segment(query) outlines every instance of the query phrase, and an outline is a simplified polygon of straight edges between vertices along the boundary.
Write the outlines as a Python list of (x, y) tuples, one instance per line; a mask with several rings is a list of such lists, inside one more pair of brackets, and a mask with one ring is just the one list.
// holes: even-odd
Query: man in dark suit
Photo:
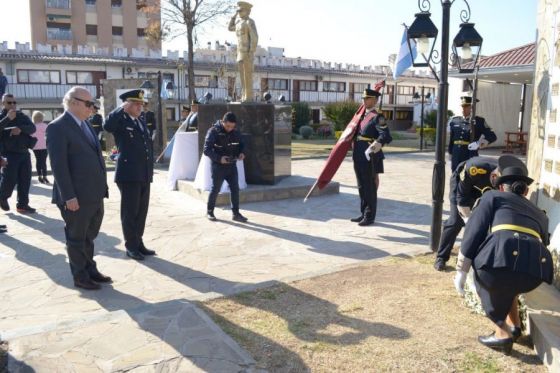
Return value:
[(146, 100), (143, 104), (143, 110), (140, 115), (140, 119), (145, 123), (148, 130), (150, 134), (151, 139), (154, 140), (157, 127), (157, 125), (156, 116), (154, 112), (149, 110), (149, 104)]
[(47, 126), (47, 147), (54, 176), (53, 195), (52, 202), (58, 206), (65, 224), (66, 246), (75, 287), (91, 290), (100, 289), (99, 283), (112, 283), (111, 278), (100, 273), (93, 258), (94, 254), (94, 240), (98, 234), (104, 214), (103, 198), (108, 198), (108, 190), (105, 165), (100, 146), (94, 131), (86, 120), (90, 116), (94, 103), (91, 95), (84, 87), (73, 87), (65, 95), (63, 101), (65, 112)]
[(115, 179), (121, 193), (121, 219), (127, 256), (137, 260), (143, 260), (146, 255), (154, 255), (155, 251), (146, 248), (142, 239), (148, 210), (150, 194), (150, 184), (153, 178), (153, 153), (152, 140), (146, 124), (140, 117), (144, 101), (144, 92), (140, 89), (125, 92), (119, 97), (124, 103), (108, 115), (103, 128), (114, 135), (116, 144), (120, 153), (117, 163)]

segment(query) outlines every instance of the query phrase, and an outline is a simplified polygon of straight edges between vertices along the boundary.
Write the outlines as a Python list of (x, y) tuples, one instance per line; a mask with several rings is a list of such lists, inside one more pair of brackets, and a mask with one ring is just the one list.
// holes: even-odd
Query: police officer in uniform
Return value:
[(228, 183), (230, 188), (230, 196), (233, 216), (232, 217), (234, 221), (243, 222), (249, 220), (239, 212), (239, 188), (238, 181), (237, 160), (242, 160), (245, 158), (244, 149), (244, 145), (240, 131), (236, 127), (236, 116), (231, 112), (227, 112), (221, 121), (217, 121), (208, 131), (205, 140), (203, 153), (210, 158), (212, 162), (211, 168), (212, 178), (212, 188), (208, 198), (207, 209), (207, 218), (211, 221), (217, 220), (214, 214), (214, 210), (217, 196), (225, 179)]
[(110, 113), (104, 125), (104, 129), (114, 135), (116, 144), (120, 153), (116, 167), (115, 180), (121, 193), (121, 219), (127, 256), (137, 260), (143, 260), (145, 255), (154, 255), (155, 251), (146, 248), (142, 239), (148, 210), (150, 195), (150, 184), (153, 178), (153, 155), (152, 140), (146, 124), (140, 117), (144, 101), (143, 92), (140, 88), (126, 92), (118, 97), (123, 101), (122, 105)]
[(92, 109), (92, 114), (88, 119), (88, 120), (95, 132), (99, 140), (100, 138), (100, 133), (102, 133), (103, 129), (103, 117), (97, 111), (101, 108), (96, 104), (95, 104)]
[(391, 135), (383, 115), (376, 112), (375, 107), (381, 92), (371, 89), (365, 89), (362, 96), (365, 108), (363, 116), (360, 120), (353, 144), (353, 156), (354, 170), (356, 175), (360, 199), (360, 207), (361, 215), (350, 220), (356, 222), (361, 226), (365, 226), (373, 224), (375, 220), (377, 204), (376, 169), (383, 169), (383, 161), (384, 157), (381, 149), (384, 144), (389, 144), (392, 140)]
[(450, 139), (448, 151), (451, 156), (451, 168), (454, 172), (460, 163), (478, 155), (478, 149), (483, 148), (496, 141), (497, 137), (493, 131), (488, 125), (483, 117), (475, 116), (474, 133), (471, 135), (471, 127), (470, 120), (472, 105), (472, 97), (464, 96), (461, 99), (461, 103), (463, 115), (453, 117), (449, 123)]
[(513, 165), (503, 168), (496, 182), (500, 190), (489, 191), (483, 195), (467, 224), (457, 264), (457, 272), (454, 282), (459, 293), (464, 293), (464, 286), (469, 268), (473, 266), (475, 286), (486, 314), (495, 325), (495, 330), (491, 335), (478, 337), (479, 342), (493, 349), (509, 354), (516, 339), (521, 335), (520, 322), (517, 306), (517, 295), (531, 291), (543, 282), (552, 283), (553, 275), (552, 257), (546, 246), (549, 244), (548, 221), (546, 214), (525, 197), (533, 180), (527, 176), (526, 168)]
[(157, 125), (156, 117), (154, 112), (149, 110), (149, 104), (146, 100), (143, 105), (143, 110), (140, 116), (141, 120), (143, 120), (147, 127), (150, 134), (151, 139), (153, 140), (155, 131), (156, 131)]
[(449, 197), (450, 201), (450, 217), (444, 222), (440, 244), (434, 266), (436, 270), (441, 271), (445, 269), (445, 264), (448, 261), (456, 239), (468, 218), (475, 203), (482, 195), (486, 191), (493, 189), (493, 182), (495, 182), (496, 176), (498, 169), (498, 161), (494, 159), (485, 157), (475, 157), (460, 163), (451, 176)]

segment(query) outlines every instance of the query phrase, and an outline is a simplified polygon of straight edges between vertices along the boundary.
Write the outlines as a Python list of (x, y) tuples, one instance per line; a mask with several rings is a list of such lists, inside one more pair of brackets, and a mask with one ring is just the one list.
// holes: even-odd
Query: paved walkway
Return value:
[[(29, 365), (38, 372), (67, 371), (206, 371), (251, 371), (254, 361), (189, 301), (207, 299), (273, 283), (307, 277), (389, 255), (405, 254), (410, 255), (427, 251), (431, 216), (431, 189), (433, 153), (390, 154), (385, 164), (386, 174), (382, 174), (376, 225), (362, 228), (348, 220), (359, 212), (357, 193), (351, 160), (347, 158), (334, 179), (342, 184), (340, 195), (311, 198), (305, 205), (300, 199), (241, 205), (242, 212), (251, 220), (246, 224), (231, 222), (231, 211), (217, 209), (218, 222), (209, 222), (204, 218), (205, 204), (178, 192), (168, 192), (165, 187), (166, 171), (158, 171), (155, 177), (145, 237), (146, 247), (157, 250), (158, 256), (139, 262), (125, 258), (119, 214), (120, 195), (110, 175), (110, 197), (105, 204), (106, 211), (100, 235), (96, 241), (96, 259), (100, 270), (113, 278), (114, 283), (99, 291), (83, 292), (73, 287), (64, 247), (63, 225), (57, 209), (50, 203), (51, 188), (33, 182), (30, 204), (38, 210), (37, 214), (28, 216), (12, 212), (0, 216), (0, 223), (9, 224), (9, 234), (0, 235), (0, 339), (10, 341), (10, 367), (16, 371)], [(324, 163), (324, 159), (293, 161), (292, 174), (315, 177)], [(9, 201), (15, 211), (15, 196)]]

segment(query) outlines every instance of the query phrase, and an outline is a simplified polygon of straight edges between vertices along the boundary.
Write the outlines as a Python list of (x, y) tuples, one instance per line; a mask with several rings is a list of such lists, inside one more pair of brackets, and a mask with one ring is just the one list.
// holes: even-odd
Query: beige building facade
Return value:
[(88, 46), (92, 51), (101, 50), (107, 50), (110, 54), (117, 50), (123, 55), (130, 55), (133, 50), (143, 51), (146, 55), (150, 50), (161, 51), (161, 42), (151, 42), (145, 37), (147, 29), (154, 25), (159, 26), (160, 20), (159, 11), (152, 11), (159, 8), (160, 0), (29, 0), (30, 9), (32, 48), (37, 51), (48, 47), (60, 49), (71, 45), (73, 52), (78, 52), (79, 46)]

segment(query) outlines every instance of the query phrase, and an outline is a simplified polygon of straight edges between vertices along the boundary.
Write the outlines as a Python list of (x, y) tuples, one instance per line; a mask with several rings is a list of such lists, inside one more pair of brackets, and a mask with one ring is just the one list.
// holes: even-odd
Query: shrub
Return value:
[(304, 138), (302, 139), (309, 139), (313, 133), (313, 129), (311, 126), (307, 125), (304, 125), (299, 128), (300, 135)]
[(296, 102), (291, 104), (292, 110), (292, 129), (294, 133), (299, 133), (299, 129), (301, 126), (308, 125), (311, 117), (311, 112), (308, 103), (304, 102)]
[(350, 101), (346, 101), (342, 102), (328, 103), (323, 109), (325, 116), (333, 122), (335, 131), (342, 131), (351, 120), (360, 105), (356, 102)]

